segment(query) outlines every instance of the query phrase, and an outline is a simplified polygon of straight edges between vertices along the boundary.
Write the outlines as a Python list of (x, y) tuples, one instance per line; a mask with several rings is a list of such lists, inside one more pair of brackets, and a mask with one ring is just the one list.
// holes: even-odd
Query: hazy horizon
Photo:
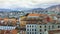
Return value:
[(6, 9), (10, 8), (14, 9), (12, 8), (22, 8), (20, 9), (29, 8), (46, 8), (51, 6), (60, 4), (60, 0), (0, 0), (0, 8), (6, 8)]

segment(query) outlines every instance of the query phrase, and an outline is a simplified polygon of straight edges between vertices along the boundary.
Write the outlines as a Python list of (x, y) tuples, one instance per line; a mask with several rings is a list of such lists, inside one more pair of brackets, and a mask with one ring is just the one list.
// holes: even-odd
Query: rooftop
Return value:
[(30, 14), (27, 16), (40, 16), (40, 14)]
[(32, 13), (34, 14), (30, 14), (27, 16), (47, 16), (47, 14), (36, 14)]

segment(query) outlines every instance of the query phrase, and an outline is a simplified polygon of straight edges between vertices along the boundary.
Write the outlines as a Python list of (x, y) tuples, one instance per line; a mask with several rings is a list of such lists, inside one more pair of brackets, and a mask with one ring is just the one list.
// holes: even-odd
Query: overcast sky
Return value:
[(0, 8), (19, 8), (17, 7), (24, 8), (45, 8), (50, 6), (55, 5), (60, 3), (60, 0), (0, 0)]

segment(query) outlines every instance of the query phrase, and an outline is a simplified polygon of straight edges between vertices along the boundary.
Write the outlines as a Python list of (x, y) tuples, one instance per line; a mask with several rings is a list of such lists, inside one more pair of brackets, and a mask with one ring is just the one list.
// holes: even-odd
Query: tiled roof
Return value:
[(27, 16), (40, 16), (40, 14), (30, 14)]
[(27, 16), (47, 16), (47, 14), (30, 14)]

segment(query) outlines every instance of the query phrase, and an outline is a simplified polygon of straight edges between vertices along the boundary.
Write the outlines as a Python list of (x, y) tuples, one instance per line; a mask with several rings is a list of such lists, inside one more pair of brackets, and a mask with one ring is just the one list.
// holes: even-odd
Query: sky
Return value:
[(60, 0), (0, 0), (0, 8), (46, 8), (50, 6), (60, 4)]

